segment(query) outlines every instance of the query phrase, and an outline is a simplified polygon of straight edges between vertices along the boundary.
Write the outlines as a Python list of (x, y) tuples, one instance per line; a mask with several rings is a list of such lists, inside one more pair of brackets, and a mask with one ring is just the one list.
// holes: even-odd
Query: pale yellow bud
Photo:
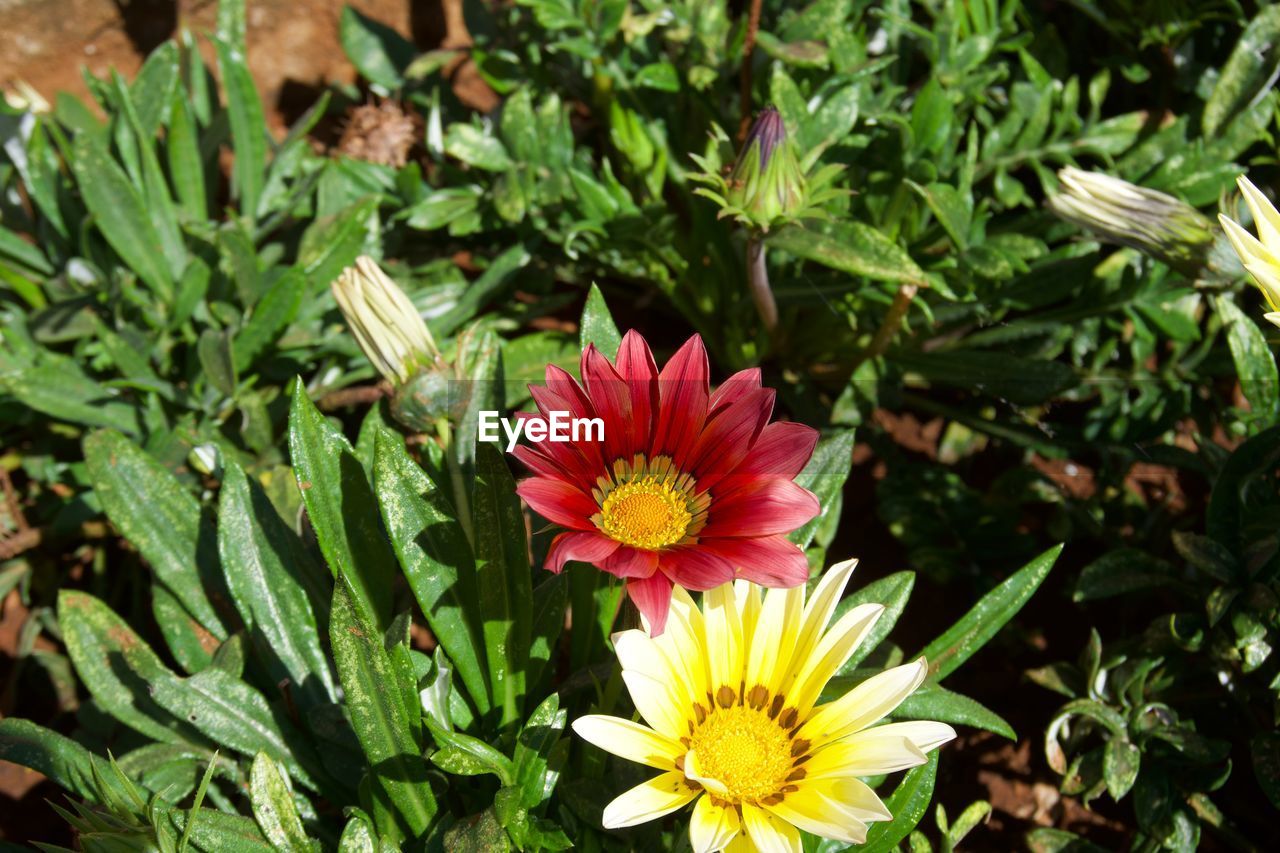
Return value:
[(439, 356), (439, 351), (425, 323), (413, 304), (401, 289), (386, 275), (371, 257), (360, 256), (353, 267), (346, 268), (332, 285), (333, 293), (359, 345), (379, 373), (397, 387), (408, 381), (418, 368), (432, 364)]

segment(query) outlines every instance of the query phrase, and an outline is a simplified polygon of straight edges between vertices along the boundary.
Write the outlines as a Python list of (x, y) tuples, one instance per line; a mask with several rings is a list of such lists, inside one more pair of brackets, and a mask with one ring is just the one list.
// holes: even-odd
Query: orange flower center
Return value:
[(618, 486), (606, 497), (602, 505), (603, 528), (605, 533), (615, 540), (636, 548), (654, 550), (677, 543), (686, 535), (692, 516), (687, 507), (685, 496), (670, 480), (661, 480), (651, 475)]
[(598, 478), (593, 494), (600, 511), (591, 518), (600, 530), (615, 541), (634, 548), (653, 551), (692, 541), (705, 523), (710, 495), (697, 493), (694, 478), (677, 470), (669, 458), (660, 456), (651, 460), (639, 454), (629, 460), (615, 459), (608, 474)]
[(689, 746), (696, 756), (698, 773), (702, 778), (718, 781), (726, 790), (723, 795), (734, 803), (776, 801), (793, 773), (792, 740), (788, 731), (783, 728), (762, 709), (739, 705), (729, 708), (715, 708), (694, 731)]

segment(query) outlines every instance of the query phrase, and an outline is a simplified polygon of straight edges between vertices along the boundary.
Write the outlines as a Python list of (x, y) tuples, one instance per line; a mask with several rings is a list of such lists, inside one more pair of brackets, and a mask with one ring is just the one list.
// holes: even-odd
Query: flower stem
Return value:
[(753, 233), (747, 239), (747, 266), (749, 290), (765, 328), (771, 336), (778, 326), (778, 313), (776, 303), (770, 286), (765, 257), (765, 247), (763, 238), (758, 234)]
[(451, 423), (446, 416), (437, 420), (437, 431), (443, 440), (445, 457), (454, 496), (454, 506), (457, 513), (459, 523), (470, 545), (474, 548), (475, 540), (472, 515), (465, 480), (452, 441), (452, 432)]
[(865, 361), (882, 355), (890, 345), (919, 288), (917, 284), (908, 282), (901, 284), (887, 313), (868, 347), (856, 360), (853, 365), (855, 369)]

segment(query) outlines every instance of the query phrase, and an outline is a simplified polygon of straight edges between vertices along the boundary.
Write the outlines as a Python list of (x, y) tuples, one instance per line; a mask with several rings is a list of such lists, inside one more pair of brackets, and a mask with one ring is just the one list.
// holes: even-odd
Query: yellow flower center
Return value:
[(727, 796), (733, 803), (781, 800), (779, 794), (795, 788), (787, 785), (794, 773), (793, 742), (788, 732), (764, 710), (742, 705), (727, 708), (716, 708), (695, 728), (690, 739), (690, 748), (696, 756), (699, 777), (717, 780), (727, 788)]
[(615, 540), (633, 547), (648, 550), (656, 550), (679, 542), (686, 534), (692, 519), (683, 490), (678, 489), (673, 481), (650, 475), (619, 485), (606, 496), (601, 507), (603, 531)]

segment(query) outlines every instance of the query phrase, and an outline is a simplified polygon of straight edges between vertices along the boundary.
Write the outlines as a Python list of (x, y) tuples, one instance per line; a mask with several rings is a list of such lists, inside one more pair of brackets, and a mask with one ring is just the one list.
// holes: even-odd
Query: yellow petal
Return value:
[(696, 782), (705, 789), (720, 796), (728, 796), (728, 790), (725, 784), (718, 779), (705, 775), (699, 767), (698, 757), (695, 750), (690, 750), (685, 754), (683, 767), (686, 779)]
[(1280, 312), (1273, 312), (1264, 314), (1264, 318), (1278, 327), (1280, 327)]
[(801, 669), (794, 688), (788, 695), (788, 704), (797, 708), (802, 717), (807, 714), (830, 679), (848, 659), (871, 630), (885, 609), (881, 604), (869, 603), (856, 606), (848, 612), (828, 631), (824, 634), (808, 661), (797, 661), (795, 665)]
[(786, 796), (781, 802), (765, 807), (775, 816), (785, 822), (818, 836), (852, 844), (865, 844), (867, 830), (866, 823), (856, 816), (855, 810), (835, 801), (814, 786), (801, 786), (799, 790)]
[(703, 697), (704, 693), (693, 694), (686, 668), (683, 661), (671, 659), (672, 646), (657, 642), (644, 631), (632, 629), (614, 634), (612, 638), (618, 660), (624, 671), (634, 671), (667, 685), (679, 708), (690, 708), (694, 702)]
[(772, 693), (779, 691), (782, 672), (789, 666), (798, 632), (795, 627), (801, 624), (803, 601), (802, 587), (791, 589), (770, 589), (766, 592), (755, 632), (751, 639), (746, 667), (745, 688), (749, 691), (753, 686), (763, 685)]
[(763, 809), (744, 802), (741, 806), (743, 831), (760, 853), (802, 853), (802, 844), (799, 834), (794, 826)]
[(683, 668), (693, 697), (704, 697), (708, 691), (705, 657), (704, 619), (701, 612), (686, 590), (678, 586), (673, 588), (673, 592), (667, 627), (658, 642), (665, 650), (670, 661)]
[(1280, 214), (1269, 200), (1243, 175), (1238, 178), (1237, 183), (1252, 214), (1259, 238), (1266, 247), (1273, 252), (1280, 251)]
[(855, 737), (888, 736), (905, 736), (917, 748), (923, 752), (927, 753), (956, 738), (956, 731), (946, 723), (931, 721), (905, 721), (875, 727)]
[(663, 770), (672, 770), (676, 760), (684, 751), (684, 747), (678, 742), (636, 722), (615, 717), (602, 715), (587, 715), (573, 721), (572, 728), (579, 736), (598, 747), (617, 756)]
[(741, 688), (743, 656), (741, 615), (735, 600), (732, 583), (727, 583), (703, 593), (703, 608), (706, 637), (705, 655), (708, 667), (709, 685), (713, 695), (721, 685), (730, 685), (735, 691)]
[(892, 711), (923, 682), (927, 671), (926, 661), (921, 658), (916, 661), (893, 668), (873, 676), (836, 701), (820, 706), (801, 728), (797, 736), (811, 741), (814, 746), (836, 740), (868, 727)]
[(806, 772), (805, 782), (842, 776), (864, 777), (896, 772), (925, 763), (928, 757), (907, 738), (900, 736), (871, 736), (878, 731), (878, 727), (854, 735), (846, 740), (829, 744), (815, 752), (810, 760), (803, 765)]
[(799, 669), (806, 662), (816, 646), (839, 600), (850, 575), (857, 564), (857, 560), (848, 560), (833, 566), (825, 572), (805, 606), (800, 629), (798, 633), (790, 666), (779, 687), (782, 692), (789, 692), (795, 680), (800, 674)]
[(1262, 291), (1269, 305), (1273, 308), (1280, 308), (1280, 264), (1257, 261), (1249, 261), (1243, 263), (1244, 268), (1248, 271)]
[(678, 809), (695, 798), (699, 794), (686, 784), (682, 774), (678, 770), (656, 777), (625, 792), (616, 798), (603, 811), (603, 826), (608, 829), (631, 826), (653, 820)]
[(662, 682), (638, 672), (623, 670), (622, 676), (634, 705), (648, 725), (661, 734), (676, 739), (689, 734), (683, 706), (678, 705), (667, 685)]
[(742, 633), (742, 646), (744, 651), (750, 647), (761, 608), (759, 588), (754, 584), (745, 580), (735, 580), (733, 586), (736, 605), (741, 615)]
[(1223, 214), (1219, 214), (1219, 221), (1234, 250), (1244, 263), (1255, 261), (1270, 263), (1274, 262), (1273, 254), (1261, 242), (1238, 223)]
[(723, 850), (740, 832), (741, 823), (736, 810), (732, 808), (724, 808), (713, 803), (710, 797), (703, 796), (697, 801), (692, 812), (689, 829), (691, 846), (695, 853), (712, 853)]

